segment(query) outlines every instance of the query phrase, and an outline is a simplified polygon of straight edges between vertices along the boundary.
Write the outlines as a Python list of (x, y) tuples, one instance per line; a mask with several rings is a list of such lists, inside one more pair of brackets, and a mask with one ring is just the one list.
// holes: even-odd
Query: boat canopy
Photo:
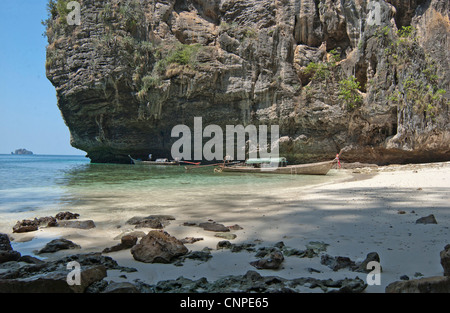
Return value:
[(246, 164), (258, 164), (277, 163), (286, 163), (287, 161), (285, 157), (277, 157), (273, 158), (260, 158), (248, 159), (246, 162)]

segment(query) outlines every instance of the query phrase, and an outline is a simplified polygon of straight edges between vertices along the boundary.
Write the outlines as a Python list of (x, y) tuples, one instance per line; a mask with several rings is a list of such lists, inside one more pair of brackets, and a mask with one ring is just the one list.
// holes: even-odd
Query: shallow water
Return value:
[(10, 230), (11, 224), (17, 220), (56, 214), (61, 211), (70, 211), (79, 213), (83, 217), (101, 216), (110, 221), (117, 220), (131, 210), (137, 214), (186, 212), (193, 208), (206, 210), (210, 207), (232, 208), (242, 203), (264, 201), (264, 197), (269, 197), (289, 188), (295, 188), (328, 182), (338, 175), (337, 171), (332, 171), (326, 176), (277, 175), (255, 174), (214, 173), (212, 166), (187, 172), (183, 166), (152, 167), (144, 165), (90, 164), (87, 158), (80, 156), (44, 156), (38, 155), (28, 156), (0, 155), (0, 213), (2, 217), (0, 224), (0, 230)]

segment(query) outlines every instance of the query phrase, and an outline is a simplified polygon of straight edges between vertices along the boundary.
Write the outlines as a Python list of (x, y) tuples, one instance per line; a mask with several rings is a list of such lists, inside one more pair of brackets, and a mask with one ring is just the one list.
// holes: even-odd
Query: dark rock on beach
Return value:
[(131, 283), (127, 282), (113, 282), (109, 284), (108, 284), (106, 288), (101, 292), (106, 293), (122, 293), (120, 294), (129, 293), (139, 293), (139, 291), (137, 287)]
[[(119, 266), (116, 261), (108, 257), (102, 256), (97, 253), (91, 253), (89, 254), (82, 254), (69, 256), (53, 261), (27, 265), (16, 268), (0, 274), (0, 293), (63, 293), (84, 292), (88, 286), (105, 278), (107, 270), (135, 271), (136, 270)], [(80, 265), (81, 285), (68, 286), (67, 277), (70, 271), (66, 268), (71, 261), (75, 261)]]
[(226, 239), (227, 240), (232, 240), (237, 238), (237, 235), (236, 234), (221, 232), (217, 232), (214, 236), (218, 238)]
[(0, 264), (11, 261), (17, 261), (21, 256), (22, 255), (18, 252), (13, 250), (10, 243), (9, 237), (5, 234), (0, 233)]
[(16, 261), (21, 262), (22, 262), (30, 264), (41, 264), (45, 263), (44, 261), (37, 258), (29, 255), (24, 255), (26, 256), (22, 256)]
[(327, 254), (321, 256), (321, 264), (325, 265), (329, 267), (334, 271), (338, 271), (340, 269), (346, 268), (350, 268), (350, 269), (356, 266), (355, 262), (350, 259), (350, 258), (341, 256), (333, 257)]
[(103, 251), (103, 253), (107, 253), (119, 251), (132, 248), (137, 242), (138, 238), (138, 237), (131, 235), (126, 235), (121, 238), (121, 243), (109, 248), (105, 248)]
[(450, 276), (450, 244), (447, 244), (444, 248), (444, 250), (440, 252), (440, 262), (444, 270), (444, 276)]
[(23, 221), (18, 221), (14, 227), (13, 225), (13, 233), (22, 233), (26, 232), (37, 231), (39, 227), (39, 224), (34, 220), (21, 220)]
[(210, 259), (212, 258), (211, 251), (207, 248), (204, 249), (200, 251), (191, 251), (188, 253), (182, 256), (180, 256), (174, 264), (174, 265), (178, 266), (182, 266), (185, 260), (188, 259), (197, 261), (202, 262), (206, 262)]
[(422, 217), (416, 220), (416, 224), (437, 224), (437, 222), (435, 216), (432, 214), (429, 215), (424, 217)]
[(121, 240), (122, 237), (127, 236), (133, 236), (137, 238), (141, 238), (145, 236), (146, 234), (146, 233), (142, 231), (137, 231), (138, 230), (134, 231), (128, 231), (124, 232), (119, 235), (115, 237), (114, 236), (114, 240)]
[(264, 254), (264, 257), (256, 261), (251, 262), (250, 264), (258, 269), (279, 269), (281, 265), (284, 260), (283, 254), (278, 250), (274, 250)]
[(72, 220), (62, 220), (58, 222), (58, 226), (61, 227), (69, 228), (86, 229), (91, 229), (96, 227), (94, 221), (90, 220), (81, 221), (77, 220), (76, 221)]
[(349, 258), (340, 256), (334, 257), (327, 254), (321, 256), (321, 264), (325, 265), (329, 267), (334, 271), (338, 271), (338, 270), (346, 268), (352, 271), (359, 272), (368, 273), (372, 271), (372, 268), (367, 268), (369, 263), (373, 261), (380, 263), (380, 258), (377, 252), (372, 252), (367, 255), (365, 260), (359, 263), (356, 263)]
[[(55, 217), (51, 216), (45, 217), (41, 217), (30, 220), (25, 219), (17, 222), (15, 226), (13, 226), (13, 233), (20, 233), (36, 231), (42, 227), (54, 227), (58, 226), (65, 227), (71, 227), (69, 222), (64, 221), (67, 220), (74, 219), (78, 218), (79, 214), (76, 214), (68, 212), (60, 212)], [(81, 222), (77, 228), (85, 227), (87, 229), (90, 227), (86, 226), (91, 222)]]
[(171, 263), (178, 257), (187, 254), (188, 250), (181, 241), (163, 231), (150, 231), (147, 235), (142, 238), (138, 244), (131, 249), (131, 253), (135, 260), (146, 263)]
[(55, 218), (58, 220), (67, 220), (78, 219), (78, 218), (80, 215), (76, 213), (66, 212), (60, 212), (56, 214)]
[(221, 249), (230, 249), (232, 253), (233, 252), (240, 252), (244, 250), (248, 252), (253, 252), (257, 249), (253, 248), (255, 247), (255, 244), (251, 243), (233, 244), (231, 243), (227, 240), (222, 240), (224, 241), (219, 241), (217, 244), (216, 249), (220, 250)]
[(306, 245), (306, 249), (304, 250), (295, 249), (286, 247), (283, 244), (282, 250), (284, 255), (287, 256), (296, 256), (302, 258), (312, 258), (318, 256), (320, 252), (323, 252), (327, 250), (327, 248), (328, 244), (321, 242), (315, 241), (311, 241)]
[(377, 252), (372, 252), (368, 254), (367, 253), (366, 259), (362, 262), (360, 264), (356, 264), (356, 265), (352, 270), (357, 272), (368, 273), (372, 271), (373, 269), (369, 266), (368, 266), (370, 262), (375, 262), (380, 263), (380, 258)]
[(54, 227), (58, 226), (58, 223), (55, 217), (49, 216), (47, 217), (43, 217), (35, 219), (38, 225), (38, 227)]
[(367, 286), (363, 280), (359, 278), (351, 279), (347, 278), (340, 280), (334, 281), (330, 279), (323, 280), (312, 278), (305, 278), (287, 279), (275, 276), (262, 276), (258, 273), (254, 271), (248, 271), (245, 275), (232, 275), (221, 278), (213, 282), (208, 282), (206, 278), (201, 278), (197, 280), (192, 280), (181, 277), (175, 280), (162, 281), (153, 286), (147, 286), (147, 289), (157, 293), (195, 293), (199, 292), (218, 293), (248, 293), (252, 292), (265, 293), (295, 293), (317, 288), (323, 292), (337, 292), (358, 293), (363, 291)]
[(198, 241), (200, 241), (204, 240), (203, 238), (187, 237), (186, 238), (179, 240), (184, 244), (192, 244)]
[(136, 228), (143, 228), (162, 229), (170, 224), (170, 222), (168, 221), (175, 220), (174, 216), (168, 215), (149, 215), (151, 216), (143, 217), (133, 217), (126, 222), (128, 224), (135, 225)]
[(14, 227), (13, 228), (13, 233), (21, 233), (35, 231), (39, 229), (39, 227), (54, 227), (58, 226), (57, 220), (53, 217), (49, 216), (50, 217), (44, 217), (36, 218), (33, 220), (26, 220), (18, 221)]
[(62, 238), (61, 239), (57, 239), (53, 240), (48, 243), (47, 243), (45, 247), (38, 251), (38, 254), (49, 253), (53, 253), (62, 250), (77, 249), (81, 249), (81, 246), (78, 245), (69, 240)]
[(450, 277), (446, 276), (435, 276), (433, 277), (429, 277), (417, 279), (402, 281), (397, 281), (390, 284), (385, 289), (386, 293), (450, 293)]
[(218, 232), (228, 232), (231, 230), (222, 224), (221, 224), (214, 222), (206, 222), (204, 223), (200, 223), (198, 226), (202, 228), (207, 231)]
[(226, 226), (231, 230), (241, 230), (244, 228), (237, 224), (234, 225), (230, 226)]

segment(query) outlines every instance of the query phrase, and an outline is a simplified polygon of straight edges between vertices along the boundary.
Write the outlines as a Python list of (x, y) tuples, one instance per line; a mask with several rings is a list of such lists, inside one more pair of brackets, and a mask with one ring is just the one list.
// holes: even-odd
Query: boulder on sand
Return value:
[(135, 260), (146, 263), (171, 263), (178, 257), (187, 254), (188, 250), (181, 241), (170, 235), (164, 231), (159, 231), (155, 230), (150, 232), (140, 240), (141, 241), (130, 250)]

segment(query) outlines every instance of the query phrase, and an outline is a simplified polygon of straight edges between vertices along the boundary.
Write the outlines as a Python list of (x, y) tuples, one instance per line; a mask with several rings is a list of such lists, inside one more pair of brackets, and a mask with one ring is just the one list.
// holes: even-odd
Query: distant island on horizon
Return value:
[(33, 152), (26, 149), (16, 149), (15, 152), (11, 152), (11, 155), (33, 155)]

